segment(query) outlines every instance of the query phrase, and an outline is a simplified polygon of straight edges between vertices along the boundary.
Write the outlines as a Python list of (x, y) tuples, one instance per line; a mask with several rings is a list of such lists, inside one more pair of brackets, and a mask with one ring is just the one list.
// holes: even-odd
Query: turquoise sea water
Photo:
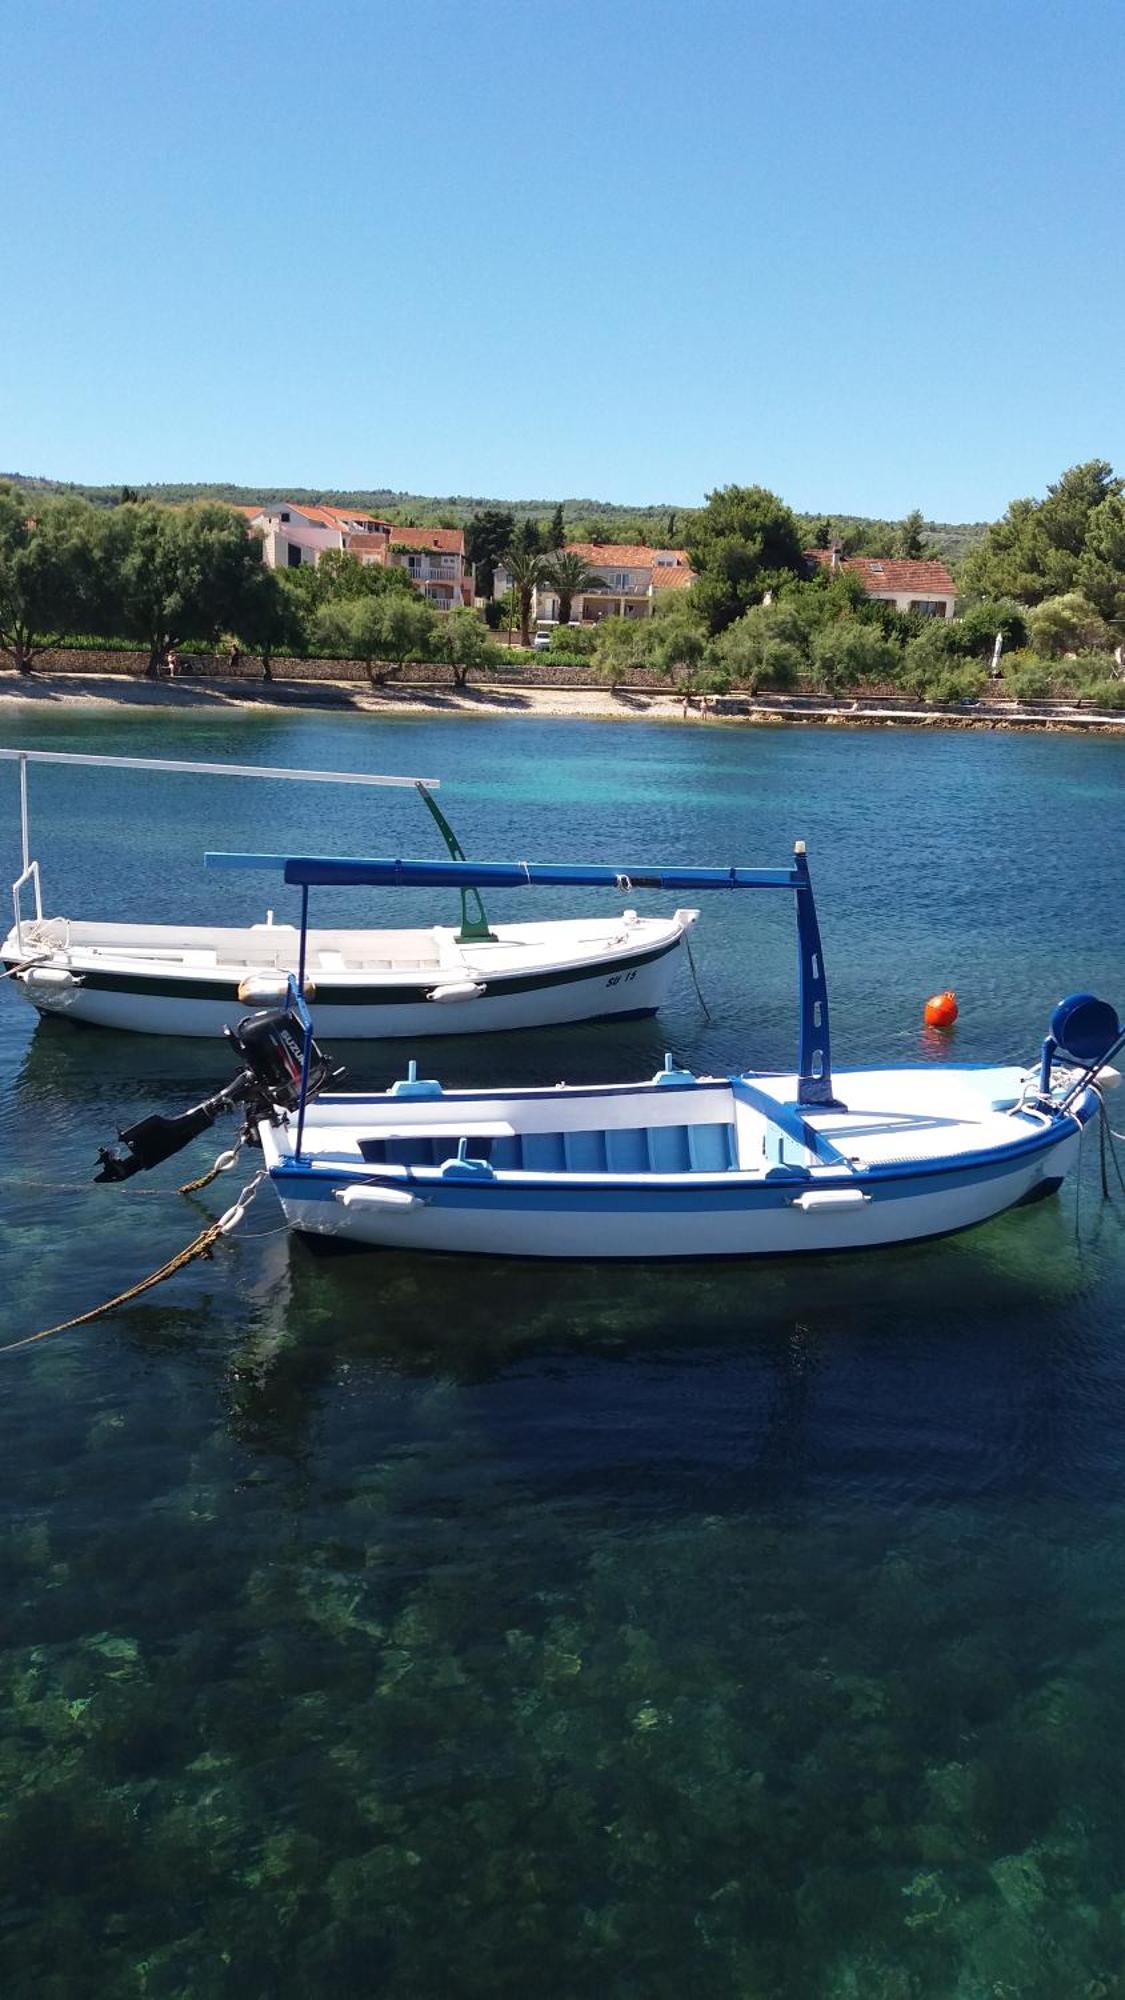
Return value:
[[(1044, 2000), (1125, 1993), (1125, 1201), (1103, 1205), (1092, 1147), (1080, 1188), (963, 1237), (870, 1258), (634, 1270), (314, 1254), (282, 1233), (267, 1194), (219, 1256), (104, 1322), (3, 1361), (0, 1605), (0, 1991), (22, 1996), (540, 1995), (723, 2000)], [(29, 745), (432, 774), (468, 852), (497, 857), (773, 862), (806, 837), (821, 909), (838, 1062), (1025, 1058), (1061, 991), (1088, 985), (1125, 1004), (1121, 743), (1011, 736), (148, 714), (34, 719)], [(228, 1196), (176, 1197), (177, 1163), (117, 1191), (89, 1184), (95, 1147), (145, 1108), (178, 1108), (227, 1074), (221, 1050), (43, 1024), (0, 987), (0, 1315), (7, 1338), (83, 1310), (171, 1255)], [(411, 796), (36, 770), (32, 814), (50, 908), (105, 917), (261, 917), (265, 878), (205, 876), (205, 846), (437, 853), (431, 828)], [(452, 1081), (570, 1081), (651, 1074), (666, 1047), (696, 1068), (789, 1063), (793, 1046), (791, 911), (750, 896), (708, 900), (696, 938), (709, 1026), (686, 979), (660, 1021), (425, 1047), (426, 1066)], [(321, 902), (322, 918), (406, 920), (441, 908), (377, 894)], [(921, 1001), (951, 983), (963, 1008), (952, 1040), (925, 1036)], [(407, 1052), (342, 1049), (356, 1084), (387, 1082)], [(0, 769), (4, 880), (19, 868), (14, 775)], [(494, 915), (564, 913), (558, 895), (495, 898)]]

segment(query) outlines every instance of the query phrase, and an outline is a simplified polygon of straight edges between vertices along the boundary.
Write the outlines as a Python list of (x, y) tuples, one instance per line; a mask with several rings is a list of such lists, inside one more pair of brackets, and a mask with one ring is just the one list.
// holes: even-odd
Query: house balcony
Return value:
[(419, 583), (434, 581), (457, 585), (460, 581), (460, 567), (454, 559), (448, 566), (430, 561), (411, 563), (403, 562), (398, 565), (406, 569), (412, 581)]
[(616, 592), (588, 596), (583, 599), (580, 614), (576, 603), (574, 614), (576, 621), (588, 625), (596, 624), (607, 618), (618, 617), (629, 619), (643, 619), (651, 615), (652, 606), (648, 594), (631, 596)]

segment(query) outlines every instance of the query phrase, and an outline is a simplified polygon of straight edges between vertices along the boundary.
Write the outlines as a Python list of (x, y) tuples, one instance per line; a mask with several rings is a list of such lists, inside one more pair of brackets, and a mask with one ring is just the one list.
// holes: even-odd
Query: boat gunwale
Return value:
[[(391, 1005), (429, 1000), (429, 990), (458, 973), (467, 978), (476, 970), (484, 984), (483, 1000), (597, 979), (607, 971), (638, 969), (656, 962), (680, 947), (686, 930), (671, 919), (651, 919), (674, 927), (672, 935), (637, 949), (605, 949), (581, 959), (509, 970), (435, 963), (432, 968), (407, 967), (397, 976), (391, 968), (367, 971), (332, 968), (325, 973), (313, 964), (307, 970), (318, 1007), (337, 1005)], [(140, 970), (78, 967), (72, 975), (87, 991), (117, 993), (142, 998), (224, 1002), (237, 996), (237, 988), (245, 979), (280, 976), (281, 967), (245, 964), (208, 975), (198, 966), (178, 967), (164, 963), (150, 973)], [(0, 962), (15, 966), (24, 962), (5, 940), (0, 949)], [(64, 948), (52, 948), (52, 956), (69, 957)]]
[(1004, 1145), (950, 1154), (940, 1159), (905, 1160), (868, 1163), (846, 1172), (833, 1166), (813, 1169), (783, 1166), (761, 1171), (738, 1168), (689, 1171), (665, 1175), (646, 1173), (605, 1174), (496, 1169), (479, 1175), (445, 1176), (442, 1167), (402, 1167), (392, 1175), (384, 1167), (366, 1168), (363, 1162), (317, 1161), (316, 1155), (280, 1158), (268, 1167), (270, 1181), (298, 1183), (309, 1195), (319, 1182), (314, 1199), (322, 1197), (322, 1185), (331, 1182), (394, 1186), (413, 1185), (428, 1191), (522, 1192), (541, 1188), (559, 1192), (582, 1189), (683, 1194), (702, 1187), (733, 1193), (781, 1191), (795, 1187), (828, 1191), (924, 1180), (996, 1167), (1002, 1169), (1052, 1149), (1082, 1132), (1097, 1110), (1097, 1095), (1088, 1089), (1075, 1107), (1053, 1113), (1050, 1122)]

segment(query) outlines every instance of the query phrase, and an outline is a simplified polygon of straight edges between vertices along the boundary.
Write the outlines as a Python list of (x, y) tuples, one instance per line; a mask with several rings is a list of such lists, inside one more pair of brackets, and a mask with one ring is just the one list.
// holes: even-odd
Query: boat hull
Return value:
[(622, 1192), (542, 1189), (496, 1199), (490, 1190), (462, 1189), (411, 1209), (346, 1209), (294, 1193), (291, 1179), (274, 1180), (286, 1220), (294, 1231), (374, 1247), (506, 1257), (608, 1261), (673, 1261), (864, 1250), (961, 1232), (1058, 1187), (1073, 1160), (1077, 1137), (1055, 1149), (1055, 1156), (967, 1186), (937, 1186), (923, 1193), (904, 1187), (882, 1189), (861, 1211), (801, 1211), (779, 1196), (767, 1201), (755, 1190), (716, 1187), (663, 1198), (651, 1188), (632, 1201)]
[(491, 1173), (486, 1170), (380, 1173), (369, 1165), (349, 1166), (329, 1141), (296, 1161), (288, 1133), (262, 1129), (271, 1179), (290, 1227), (302, 1233), (370, 1246), (491, 1256), (622, 1261), (684, 1260), (865, 1250), (963, 1231), (1054, 1191), (1075, 1161), (1082, 1125), (1098, 1108), (1091, 1092), (1073, 1114), (1039, 1126), (1006, 1122), (991, 1147), (932, 1160), (917, 1157), (857, 1168), (739, 1170), (661, 1175)]
[[(679, 966), (685, 926), (672, 919), (640, 927), (636, 948), (588, 955), (587, 959), (519, 973), (481, 974), (482, 991), (467, 997), (431, 998), (442, 983), (470, 985), (462, 971), (434, 966), (410, 981), (370, 979), (336, 983), (320, 974), (310, 1003), (315, 1032), (322, 1041), (393, 1040), (494, 1033), (656, 1013), (665, 1002)], [(240, 973), (186, 977), (85, 966), (77, 952), (67, 965), (60, 962), (18, 973), (11, 984), (40, 1014), (128, 1032), (195, 1038), (214, 1037), (243, 1018), (253, 1003), (239, 997)], [(17, 963), (10, 939), (2, 954), (10, 965)]]

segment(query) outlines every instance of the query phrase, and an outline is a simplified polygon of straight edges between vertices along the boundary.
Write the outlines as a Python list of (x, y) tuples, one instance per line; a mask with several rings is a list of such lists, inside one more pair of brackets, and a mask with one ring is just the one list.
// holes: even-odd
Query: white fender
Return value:
[(870, 1196), (861, 1189), (825, 1189), (806, 1192), (796, 1198), (789, 1204), (807, 1213), (855, 1208), (870, 1200)]
[(50, 993), (61, 993), (75, 989), (81, 985), (81, 978), (65, 968), (44, 966), (17, 973), (17, 979), (30, 988), (41, 988)]
[[(288, 977), (283, 973), (271, 972), (249, 974), (239, 985), (237, 995), (239, 1002), (252, 1007), (265, 1007), (278, 1005), (285, 1001), (288, 993)], [(304, 991), (306, 1001), (314, 1001), (316, 991), (314, 982), (306, 976)]]
[(407, 1189), (385, 1185), (363, 1185), (353, 1184), (344, 1188), (334, 1190), (334, 1199), (347, 1209), (353, 1208), (372, 1207), (402, 1210), (424, 1205), (420, 1198)]
[(470, 1000), (483, 994), (486, 990), (484, 984), (465, 980), (444, 983), (429, 990), (427, 997), (432, 1002), (453, 1002)]

